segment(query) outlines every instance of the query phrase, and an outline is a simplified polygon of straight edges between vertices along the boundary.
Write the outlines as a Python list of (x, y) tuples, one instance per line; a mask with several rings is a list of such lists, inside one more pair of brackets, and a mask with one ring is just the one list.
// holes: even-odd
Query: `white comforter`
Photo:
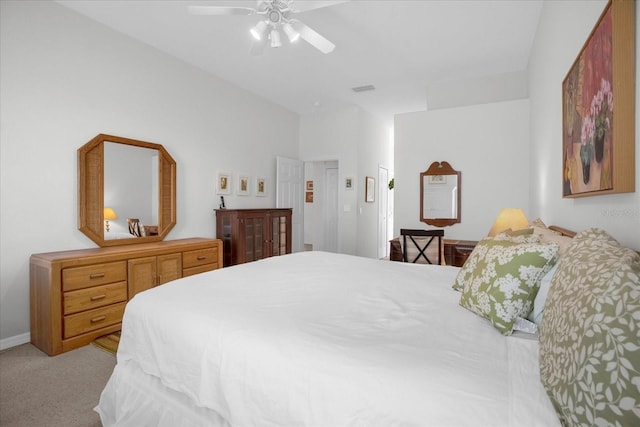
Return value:
[[(234, 426), (395, 426), (403, 425), (458, 426), (547, 426), (560, 425), (539, 381), (536, 339), (502, 336), (486, 321), (457, 305), (460, 294), (450, 288), (458, 268), (400, 263), (318, 252), (303, 252), (232, 267), (181, 279), (137, 295), (126, 308), (116, 370), (111, 382), (117, 382), (118, 372), (133, 364), (169, 388), (182, 394), (196, 407), (210, 408)], [(103, 393), (102, 411), (114, 410), (113, 394)]]

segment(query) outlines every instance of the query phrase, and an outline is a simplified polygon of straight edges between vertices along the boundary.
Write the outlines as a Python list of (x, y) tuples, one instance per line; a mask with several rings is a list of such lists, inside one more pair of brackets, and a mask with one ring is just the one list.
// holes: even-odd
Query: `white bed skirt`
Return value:
[(169, 427), (230, 427), (229, 423), (213, 410), (196, 406), (193, 401), (185, 395), (165, 387), (158, 378), (145, 374), (139, 367), (135, 361), (118, 362), (111, 377), (101, 395), (100, 402), (95, 411), (99, 414), (104, 427), (116, 426), (121, 427), (142, 427), (146, 426)]

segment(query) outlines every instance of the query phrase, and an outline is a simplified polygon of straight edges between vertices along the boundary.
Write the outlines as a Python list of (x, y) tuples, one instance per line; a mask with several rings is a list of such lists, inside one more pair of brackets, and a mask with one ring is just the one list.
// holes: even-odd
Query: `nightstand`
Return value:
[(443, 239), (444, 249), (444, 253), (446, 264), (453, 266), (461, 267), (467, 259), (475, 247), (478, 242), (469, 240), (459, 240)]

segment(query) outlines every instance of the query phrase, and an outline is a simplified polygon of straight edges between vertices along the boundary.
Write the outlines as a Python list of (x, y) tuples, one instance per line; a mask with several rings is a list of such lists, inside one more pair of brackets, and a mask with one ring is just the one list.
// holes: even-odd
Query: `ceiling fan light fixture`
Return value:
[(280, 35), (279, 31), (275, 28), (273, 28), (270, 34), (271, 44), (270, 44), (272, 48), (277, 48), (282, 46)]
[(260, 40), (264, 37), (265, 31), (267, 27), (267, 23), (264, 21), (259, 21), (250, 31), (251, 35), (257, 40)]
[(290, 23), (286, 23), (283, 25), (283, 29), (288, 38), (290, 42), (290, 43), (294, 43), (299, 39), (300, 35), (300, 33), (293, 28)]

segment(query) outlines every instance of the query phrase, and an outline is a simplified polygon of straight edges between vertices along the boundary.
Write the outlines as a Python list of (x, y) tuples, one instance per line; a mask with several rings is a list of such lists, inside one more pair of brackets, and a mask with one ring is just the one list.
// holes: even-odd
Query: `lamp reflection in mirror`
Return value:
[(109, 221), (117, 219), (117, 216), (115, 212), (112, 208), (108, 207), (104, 208), (104, 219), (106, 232), (109, 232), (110, 228)]
[(528, 227), (529, 221), (521, 208), (503, 208), (500, 212), (489, 232), (487, 236), (492, 237), (501, 232), (509, 229), (514, 230), (520, 230)]

